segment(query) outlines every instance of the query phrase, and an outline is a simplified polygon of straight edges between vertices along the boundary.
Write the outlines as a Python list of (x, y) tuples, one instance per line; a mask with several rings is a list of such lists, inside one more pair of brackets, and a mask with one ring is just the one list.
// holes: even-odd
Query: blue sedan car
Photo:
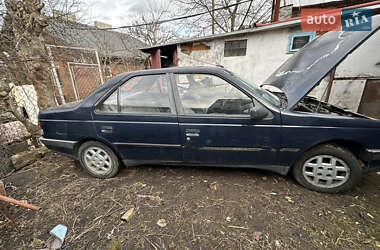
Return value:
[(347, 111), (307, 96), (312, 89), (351, 52), (379, 29), (379, 18), (373, 17), (373, 31), (349, 32), (329, 32), (313, 41), (287, 61), (260, 86), (219, 67), (198, 67), (170, 68), (132, 72), (119, 75), (102, 86), (81, 102), (40, 112), (40, 121), (44, 134), (41, 140), (48, 148), (71, 156), (78, 160), (88, 173), (99, 178), (108, 178), (116, 175), (121, 165), (162, 164), (256, 168), (268, 170), (284, 175), (291, 172), (300, 184), (310, 189), (321, 192), (336, 193), (349, 190), (359, 182), (363, 173), (368, 170), (374, 170), (380, 166), (380, 121)]

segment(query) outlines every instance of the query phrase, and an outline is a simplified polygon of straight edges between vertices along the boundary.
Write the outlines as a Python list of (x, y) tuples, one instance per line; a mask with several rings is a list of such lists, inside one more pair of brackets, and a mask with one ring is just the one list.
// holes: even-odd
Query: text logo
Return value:
[(370, 9), (343, 9), (342, 12), (342, 30), (347, 31), (371, 31), (372, 29), (372, 10)]
[(301, 10), (301, 25), (303, 30), (308, 31), (324, 31), (341, 30), (341, 13), (342, 13), (341, 9), (311, 9), (307, 8)]
[(371, 9), (315, 9), (307, 8), (301, 10), (301, 25), (303, 30), (308, 31), (330, 31), (334, 30), (336, 31), (340, 30), (349, 31), (370, 31), (372, 28), (372, 13)]

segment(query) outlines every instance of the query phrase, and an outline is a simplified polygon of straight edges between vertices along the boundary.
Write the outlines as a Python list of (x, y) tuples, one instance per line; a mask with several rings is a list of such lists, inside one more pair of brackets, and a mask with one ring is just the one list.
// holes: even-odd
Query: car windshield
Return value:
[(239, 76), (235, 75), (236, 77), (248, 87), (256, 94), (260, 96), (273, 105), (277, 107), (279, 107), (281, 106), (281, 102), (279, 98), (275, 95), (261, 87), (254, 83), (252, 83)]

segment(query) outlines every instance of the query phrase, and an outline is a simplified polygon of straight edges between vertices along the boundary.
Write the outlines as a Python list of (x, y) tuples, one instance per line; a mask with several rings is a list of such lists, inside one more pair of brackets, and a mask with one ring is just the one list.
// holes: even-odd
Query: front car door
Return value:
[(278, 148), (280, 144), (280, 131), (281, 127), (280, 114), (269, 112), (269, 117), (261, 120), (253, 120), (250, 116), (250, 110), (262, 104), (249, 95), (230, 80), (214, 74), (205, 74), (188, 73), (184, 74), (173, 74), (172, 79), (175, 97), (179, 114), (178, 118), (181, 137), (184, 148), (184, 161), (188, 163), (195, 163), (213, 165), (224, 165), (247, 166), (255, 165), (259, 168), (265, 165), (276, 165)]
[(182, 161), (182, 150), (175, 105), (170, 82), (170, 78), (168, 74), (154, 74), (152, 75), (146, 75), (134, 76), (123, 83), (106, 98), (97, 105), (93, 114), (94, 118), (94, 123), (98, 136), (115, 147), (123, 159), (128, 164), (147, 162), (153, 162), (168, 161), (177, 162)]

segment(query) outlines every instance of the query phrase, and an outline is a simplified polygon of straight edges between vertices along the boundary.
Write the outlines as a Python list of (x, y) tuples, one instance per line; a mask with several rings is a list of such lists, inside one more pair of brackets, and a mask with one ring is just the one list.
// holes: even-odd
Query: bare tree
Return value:
[[(147, 10), (131, 19), (134, 19), (128, 25), (137, 27), (126, 28), (126, 33), (150, 45), (162, 44), (172, 40), (180, 38), (180, 36), (178, 33), (181, 29), (183, 25), (179, 26), (175, 23), (160, 23), (163, 19), (168, 19), (174, 16), (174, 10), (177, 8), (172, 3), (168, 2), (160, 2), (154, 5), (152, 4), (148, 6)], [(148, 25), (141, 25), (142, 24), (150, 24)]]
[[(236, 0), (232, 1), (226, 0), (176, 0), (178, 4), (182, 6), (183, 15), (193, 14), (202, 12), (206, 12), (209, 14), (198, 17), (196, 21), (192, 20), (190, 24), (197, 28), (196, 30), (200, 33), (205, 34), (214, 33), (222, 33), (253, 27), (256, 22), (268, 21), (270, 17), (272, 5), (272, 0), (250, 0), (252, 1)], [(213, 11), (218, 8), (220, 10)], [(189, 23), (187, 19), (186, 23)]]

